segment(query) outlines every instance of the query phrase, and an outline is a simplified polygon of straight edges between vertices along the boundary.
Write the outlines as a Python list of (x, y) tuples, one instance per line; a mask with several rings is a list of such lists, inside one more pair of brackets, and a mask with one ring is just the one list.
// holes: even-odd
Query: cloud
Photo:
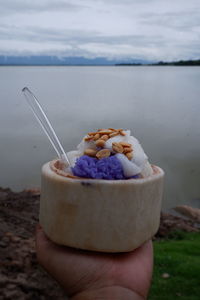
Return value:
[[(94, 43), (104, 43), (109, 45), (118, 44), (136, 44), (139, 46), (144, 45), (148, 45), (152, 43), (152, 40), (150, 36), (136, 34), (134, 35), (103, 35), (99, 32), (94, 30), (86, 31), (82, 29), (77, 30), (73, 29), (56, 29), (52, 27), (48, 28), (36, 27), (31, 27), (23, 28), (16, 26), (11, 26), (1, 27), (0, 25), (0, 35), (1, 39), (8, 39), (15, 40), (15, 39), (28, 41), (29, 40), (34, 41), (39, 43), (44, 42), (56, 42), (65, 44), (70, 42), (74, 44), (89, 43), (93, 42)], [(162, 43), (162, 36), (156, 36), (153, 42), (158, 44)]]
[(200, 28), (199, 13), (200, 12), (195, 10), (187, 11), (181, 11), (177, 12), (172, 12), (156, 14), (157, 13), (145, 14), (141, 16), (142, 22), (144, 24), (146, 24), (150, 26), (155, 26), (162, 27), (163, 29), (167, 28), (171, 28), (174, 30), (183, 30), (190, 31), (194, 28), (196, 27)]
[[(164, 42), (161, 36), (157, 36), (154, 40), (154, 44), (149, 36), (141, 35), (109, 35), (105, 36), (96, 31), (92, 31), (87, 32), (83, 30), (67, 30), (65, 29), (61, 30), (53, 28), (27, 27), (26, 29), (11, 26), (6, 28), (0, 28), (0, 35), (4, 41), (4, 53), (10, 49), (14, 50), (9, 52), (13, 54), (17, 52), (20, 53), (17, 49), (24, 48), (22, 55), (29, 54), (45, 54), (45, 52), (52, 55), (54, 50), (56, 55), (62, 56), (73, 55), (91, 57), (106, 56), (109, 58), (129, 58), (127, 57), (133, 58), (138, 57), (138, 53), (143, 53), (146, 47), (145, 54), (147, 50), (152, 53), (151, 49), (157, 45), (161, 46)], [(2, 46), (0, 50), (3, 50)], [(142, 58), (144, 58), (143, 54)]]
[(157, 0), (100, 0), (96, 1), (88, 0), (57, 0), (29, 1), (21, 0), (15, 1), (8, 0), (4, 1), (0, 0), (1, 9), (0, 30), (0, 54), (8, 55), (12, 54), (24, 55), (37, 54), (56, 55), (60, 57), (69, 55), (91, 57), (105, 56), (109, 58), (137, 58), (153, 60), (165, 60), (199, 58), (200, 23), (199, 14), (200, 2), (196, 0), (190, 0), (190, 2), (183, 2), (182, 0), (162, 2)]
[(0, 6), (1, 8), (0, 13), (3, 14), (17, 14), (17, 13), (21, 14), (26, 13), (30, 13), (54, 11), (61, 11), (65, 10), (72, 11), (76, 11), (84, 8), (84, 5), (73, 4), (72, 2), (63, 0), (56, 0), (58, 1), (52, 0), (41, 0), (43, 1), (37, 0), (32, 1), (28, 0), (5, 0), (0, 0)]

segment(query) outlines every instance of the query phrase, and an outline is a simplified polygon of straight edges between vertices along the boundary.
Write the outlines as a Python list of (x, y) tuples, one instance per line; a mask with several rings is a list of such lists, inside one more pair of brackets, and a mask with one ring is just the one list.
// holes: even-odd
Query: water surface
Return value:
[(199, 113), (200, 109), (200, 67), (141, 67), (0, 67), (0, 136), (1, 140), (0, 147), (0, 186), (9, 187), (17, 191), (28, 187), (32, 188), (40, 186), (40, 169), (42, 164), (54, 158), (55, 154), (46, 137), (41, 130), (21, 93), (22, 87), (27, 86), (35, 93), (45, 109), (61, 140), (66, 151), (74, 149), (84, 134), (89, 131), (104, 127), (130, 128), (132, 132), (140, 141), (151, 162), (162, 167), (166, 173), (166, 179), (163, 208), (168, 208), (182, 203), (190, 204), (195, 202), (195, 205), (200, 206), (200, 121)]

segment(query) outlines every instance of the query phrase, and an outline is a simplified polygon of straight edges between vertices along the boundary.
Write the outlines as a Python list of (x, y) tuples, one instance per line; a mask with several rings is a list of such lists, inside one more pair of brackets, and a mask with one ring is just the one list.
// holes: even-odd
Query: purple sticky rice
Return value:
[[(87, 178), (100, 179), (114, 180), (127, 179), (124, 175), (122, 166), (119, 160), (114, 156), (112, 156), (100, 159), (95, 158), (85, 155), (83, 155), (77, 159), (75, 165), (72, 169), (72, 171), (75, 176)], [(137, 175), (130, 177), (133, 178), (138, 178), (138, 175)]]

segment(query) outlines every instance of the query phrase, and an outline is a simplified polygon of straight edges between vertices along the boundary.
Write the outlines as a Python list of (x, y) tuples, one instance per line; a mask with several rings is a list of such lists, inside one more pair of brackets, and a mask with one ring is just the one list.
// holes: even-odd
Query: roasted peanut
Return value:
[(107, 157), (109, 157), (111, 153), (112, 152), (108, 149), (103, 149), (101, 150), (96, 153), (96, 157), (99, 159)]
[(98, 131), (99, 134), (104, 134), (102, 135), (106, 134), (109, 134), (113, 132), (114, 131), (106, 129), (104, 130)]
[(132, 147), (124, 147), (123, 149), (123, 153), (133, 152), (131, 151), (133, 151)]
[(88, 136), (83, 139), (86, 141), (88, 141), (93, 140), (93, 136)]
[(124, 148), (123, 147), (123, 146), (116, 142), (113, 142), (112, 145), (113, 152), (114, 151), (118, 153), (123, 153)]
[(133, 146), (129, 143), (125, 142), (119, 142), (119, 144), (120, 144), (124, 147), (130, 147)]
[(88, 134), (89, 136), (93, 136), (96, 135), (97, 132), (89, 132)]
[(85, 149), (84, 154), (89, 156), (94, 157), (96, 156), (97, 150), (92, 149), (88, 148), (89, 149)]
[(116, 129), (112, 128), (108, 128), (109, 130), (116, 131)]
[(126, 152), (126, 156), (130, 161), (133, 157), (133, 152), (128, 152), (127, 154)]
[(114, 132), (110, 134), (109, 135), (110, 138), (115, 136), (119, 135), (119, 132)]
[(125, 136), (127, 134), (122, 130), (119, 131), (120, 135)]
[(102, 139), (98, 139), (95, 144), (96, 144), (97, 147), (104, 147), (105, 143), (106, 142)]
[(98, 140), (100, 138), (100, 134), (98, 133), (97, 132), (94, 136), (94, 141)]
[(107, 135), (102, 135), (101, 138), (101, 140), (107, 141), (109, 138), (109, 136)]

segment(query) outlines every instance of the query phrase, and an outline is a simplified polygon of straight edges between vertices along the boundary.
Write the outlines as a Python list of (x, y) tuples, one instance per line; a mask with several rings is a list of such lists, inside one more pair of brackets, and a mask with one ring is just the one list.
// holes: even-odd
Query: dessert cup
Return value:
[(62, 164), (55, 160), (44, 165), (42, 169), (42, 178), (40, 208), (40, 223), (48, 237), (57, 244), (88, 250), (106, 252), (124, 252), (131, 251), (138, 247), (153, 236), (157, 231), (159, 226), (164, 173), (162, 169), (156, 166), (152, 166), (154, 171), (153, 175), (146, 178), (123, 180), (111, 180), (75, 178), (70, 178), (64, 173)]

